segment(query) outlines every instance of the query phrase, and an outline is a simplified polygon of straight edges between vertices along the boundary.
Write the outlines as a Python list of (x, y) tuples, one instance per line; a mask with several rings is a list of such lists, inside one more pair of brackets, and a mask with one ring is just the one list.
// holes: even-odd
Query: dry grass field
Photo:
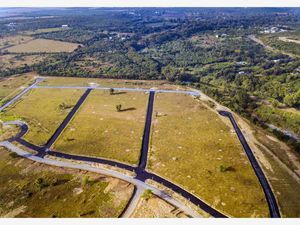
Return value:
[(51, 40), (45, 39), (35, 39), (25, 43), (13, 46), (6, 49), (8, 52), (15, 53), (33, 53), (44, 52), (48, 53), (63, 52), (71, 52), (75, 50), (79, 45), (79, 44)]
[(133, 218), (187, 218), (187, 216), (175, 207), (170, 204), (162, 199), (154, 195), (150, 196), (152, 197), (146, 198), (142, 196), (135, 210), (131, 216)]
[(126, 182), (116, 179), (93, 173), (88, 173), (73, 169), (66, 169), (39, 164), (20, 157), (0, 147), (0, 217), (28, 217), (33, 218), (48, 217), (103, 217), (107, 218), (114, 217), (118, 217), (122, 212), (133, 192), (133, 186)]
[(116, 87), (124, 88), (122, 87), (133, 88), (143, 88), (148, 89), (153, 88), (164, 89), (168, 90), (168, 89), (172, 90), (176, 89), (185, 90), (188, 88), (182, 86), (174, 85), (167, 81), (163, 80), (150, 81), (146, 80), (134, 80), (112, 79), (90, 78), (63, 77), (47, 77), (43, 82), (38, 85), (45, 86), (57, 86), (61, 85), (68, 86), (88, 86), (93, 85), (101, 87), (113, 87), (118, 88)]
[[(14, 118), (20, 118), (27, 122), (29, 126), (29, 130), (24, 137), (28, 141), (37, 145), (41, 145), (45, 144), (52, 135), (56, 129), (61, 123), (71, 109), (76, 103), (81, 95), (83, 94), (83, 90), (78, 90), (74, 89), (72, 90), (58, 89), (54, 91), (47, 89), (32, 89), (29, 93), (25, 94), (17, 103), (7, 108), (4, 112), (0, 114), (0, 119), (7, 120)], [(63, 103), (66, 106), (62, 106)]]
[(18, 55), (7, 54), (5, 55), (0, 55), (0, 65), (1, 69), (11, 69), (27, 65), (29, 66), (42, 61), (45, 57), (46, 56), (38, 55), (28, 55), (24, 56)]
[(0, 40), (0, 48), (4, 48), (12, 45), (18, 45), (29, 41), (33, 39), (32, 37), (23, 35), (13, 35), (15, 36), (11, 36), (1, 37)]
[(19, 92), (25, 87), (32, 81), (35, 74), (31, 73), (27, 73), (25, 74), (19, 75), (8, 77), (10, 78), (4, 78), (0, 79), (0, 106), (2, 102), (12, 97)]
[(153, 121), (148, 169), (169, 179), (198, 196), (209, 204), (227, 214), (236, 217), (267, 217), (269, 213), (268, 208), (263, 191), (245, 154), (235, 134), (231, 130), (231, 128), (224, 124), (217, 114), (208, 109), (195, 99), (190, 96), (179, 94), (157, 94), (155, 98), (154, 107)]
[[(68, 126), (55, 143), (53, 148), (59, 151), (75, 154), (99, 157), (108, 158), (132, 164), (136, 164), (139, 158), (144, 127), (148, 98), (147, 94), (140, 92), (117, 92), (112, 95), (107, 91), (94, 90), (90, 94)], [(122, 111), (117, 112), (116, 107), (117, 104), (122, 104)]]

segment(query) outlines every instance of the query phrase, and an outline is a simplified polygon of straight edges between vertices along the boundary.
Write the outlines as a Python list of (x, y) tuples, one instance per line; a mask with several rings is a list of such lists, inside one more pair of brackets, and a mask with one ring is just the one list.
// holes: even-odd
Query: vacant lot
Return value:
[(24, 88), (28, 84), (33, 80), (34, 74), (30, 73), (26, 73), (28, 74), (25, 74), (17, 76), (12, 76), (8, 78), (4, 78), (0, 79), (0, 104), (1, 106), (1, 102), (5, 100), (6, 99), (10, 99), (8, 98), (12, 97)]
[(0, 48), (4, 48), (14, 45), (18, 45), (29, 41), (33, 39), (33, 38), (29, 36), (15, 35), (14, 36), (10, 36), (2, 37), (0, 39)]
[(79, 170), (58, 168), (39, 164), (17, 156), (0, 147), (0, 217), (95, 217), (118, 217), (126, 205), (133, 191), (133, 186), (125, 182), (97, 174), (80, 172)]
[[(145, 93), (139, 92), (117, 92), (112, 95), (107, 91), (93, 90), (77, 113), (75, 117), (68, 126), (54, 145), (54, 148), (60, 151), (69, 153), (108, 158), (117, 160), (133, 164), (137, 163), (139, 158), (145, 120), (148, 97)], [(115, 109), (118, 104), (122, 104), (122, 108), (120, 112)]]
[(48, 77), (39, 85), (50, 86), (56, 86), (60, 85), (71, 86), (84, 86), (95, 85), (101, 87), (119, 87), (124, 88), (122, 87), (133, 88), (150, 88), (154, 87), (164, 89), (184, 89), (184, 87), (176, 86), (178, 85), (173, 85), (166, 81), (155, 81), (137, 80), (133, 80), (111, 79), (89, 78), (84, 78), (64, 77)]
[(45, 57), (46, 56), (38, 55), (17, 55), (7, 54), (5, 55), (0, 55), (0, 66), (2, 70), (5, 69), (10, 69), (20, 67), (27, 65), (29, 65), (29, 66), (42, 61)]
[(33, 89), (25, 95), (15, 104), (6, 109), (4, 113), (0, 114), (0, 119), (13, 118), (21, 118), (29, 124), (29, 130), (24, 137), (27, 140), (37, 145), (41, 145), (45, 144), (66, 116), (71, 109), (76, 103), (79, 98), (83, 93), (83, 90), (68, 90), (58, 89), (54, 91), (49, 89)]
[(268, 208), (263, 191), (245, 154), (235, 134), (221, 120), (218, 115), (204, 107), (201, 103), (189, 96), (181, 94), (157, 94), (154, 103), (154, 109), (152, 133), (150, 152), (149, 169), (173, 181), (199, 197), (218, 209), (234, 217), (264, 217), (268, 216)]
[(35, 39), (28, 42), (14, 46), (7, 48), (8, 52), (17, 53), (31, 53), (44, 52), (48, 53), (59, 52), (71, 52), (75, 50), (79, 45), (79, 44), (64, 42), (51, 40), (45, 39)]
[(131, 217), (136, 218), (186, 218), (187, 216), (175, 207), (170, 204), (169, 203), (154, 195), (152, 195), (146, 198), (142, 196), (135, 210), (131, 216)]

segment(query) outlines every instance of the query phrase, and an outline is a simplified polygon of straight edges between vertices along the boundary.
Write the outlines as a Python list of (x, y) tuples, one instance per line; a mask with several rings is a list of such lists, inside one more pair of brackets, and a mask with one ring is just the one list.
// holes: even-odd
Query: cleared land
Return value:
[(0, 38), (0, 48), (3, 48), (8, 47), (14, 45), (16, 45), (27, 42), (33, 39), (32, 37), (28, 36), (19, 35), (15, 35), (13, 36), (8, 36)]
[[(77, 113), (74, 118), (59, 138), (54, 145), (54, 149), (64, 152), (76, 154), (108, 158), (132, 164), (136, 164), (139, 158), (144, 127), (147, 103), (148, 103), (148, 95), (142, 92), (116, 92), (112, 95), (107, 91), (94, 90), (90, 94)], [(119, 104), (122, 104), (122, 110), (118, 113), (115, 106)]]
[(6, 55), (0, 55), (0, 65), (1, 69), (11, 69), (24, 66), (27, 65), (29, 66), (42, 61), (45, 57), (46, 56), (38, 55), (14, 55), (8, 54)]
[(0, 79), (0, 104), (6, 99), (7, 99), (10, 97), (12, 97), (24, 88), (29, 82), (33, 80), (34, 74), (32, 73), (29, 73), (25, 74), (16, 76), (12, 76), (8, 78), (4, 78)]
[(70, 169), (66, 169), (39, 164), (20, 157), (1, 148), (0, 149), (0, 217), (101, 217), (118, 217), (123, 210), (131, 196), (133, 191), (133, 186), (123, 181), (97, 174), (82, 172), (78, 170)]
[(6, 49), (8, 52), (17, 53), (31, 53), (44, 52), (48, 53), (61, 52), (71, 52), (75, 50), (79, 45), (79, 44), (51, 40), (45, 39), (35, 39), (25, 43), (10, 47)]
[(43, 82), (38, 85), (45, 86), (57, 86), (61, 85), (68, 86), (86, 86), (93, 85), (101, 87), (101, 86), (108, 87), (119, 87), (124, 88), (122, 87), (133, 88), (150, 88), (154, 87), (164, 89), (170, 89), (172, 90), (177, 89), (184, 90), (187, 88), (181, 86), (173, 85), (171, 83), (162, 80), (158, 81), (136, 80), (111, 79), (91, 78), (85, 78), (65, 77), (47, 77)]
[(173, 181), (199, 197), (218, 209), (234, 217), (267, 217), (269, 213), (268, 208), (263, 191), (245, 154), (236, 136), (227, 125), (223, 123), (219, 116), (205, 107), (197, 100), (189, 96), (181, 94), (157, 94), (155, 99), (149, 164), (147, 168)]
[(82, 94), (83, 94), (83, 90), (71, 89), (73, 90), (65, 89), (58, 89), (54, 91), (49, 89), (33, 89), (25, 95), (15, 104), (6, 109), (4, 113), (0, 114), (0, 119), (5, 120), (10, 120), (20, 118), (27, 122), (29, 126), (29, 130), (24, 137), (28, 141), (37, 145), (44, 145), (53, 134), (57, 127), (58, 127)]
[(147, 196), (143, 195), (139, 201), (139, 202), (135, 210), (131, 216), (131, 217), (136, 218), (184, 218), (189, 217), (183, 213), (175, 207), (165, 201), (154, 195)]

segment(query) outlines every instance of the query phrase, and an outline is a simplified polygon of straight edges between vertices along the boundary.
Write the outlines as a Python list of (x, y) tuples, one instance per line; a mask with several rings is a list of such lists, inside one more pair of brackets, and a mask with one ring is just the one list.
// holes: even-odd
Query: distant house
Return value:
[(240, 62), (236, 62), (236, 65), (247, 65), (247, 62), (243, 61), (238, 61)]
[(240, 71), (238, 74), (240, 75), (244, 75), (246, 73), (244, 71)]
[(61, 28), (68, 28), (70, 26), (66, 25), (62, 25)]

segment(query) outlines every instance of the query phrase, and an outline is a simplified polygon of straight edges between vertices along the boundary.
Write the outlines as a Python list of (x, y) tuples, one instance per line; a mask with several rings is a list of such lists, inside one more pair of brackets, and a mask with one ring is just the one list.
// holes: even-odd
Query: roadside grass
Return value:
[(6, 49), (8, 52), (15, 53), (33, 53), (44, 52), (48, 53), (63, 52), (73, 52), (80, 44), (65, 42), (52, 40), (44, 39), (35, 39), (25, 43), (21, 43), (21, 44), (10, 47)]
[(199, 102), (191, 96), (180, 94), (168, 94), (162, 93), (156, 95), (154, 105), (153, 122), (150, 147), (150, 157), (148, 163), (148, 169), (172, 181), (193, 193), (213, 207), (231, 216), (238, 217), (269, 217), (269, 212), (263, 191), (247, 158), (235, 134), (215, 113), (205, 107)]
[[(124, 209), (132, 194), (133, 190), (133, 186), (124, 181), (89, 172), (85, 173), (74, 169), (66, 169), (39, 164), (20, 157), (9, 152), (0, 147), (0, 217), (28, 217), (32, 218), (47, 217), (118, 217)], [(87, 184), (83, 185), (83, 180), (88, 180)]]
[(160, 198), (153, 194), (146, 199), (142, 197), (141, 197), (136, 208), (133, 213), (130, 217), (133, 218), (187, 218), (188, 216), (182, 212), (177, 208)]
[(90, 86), (95, 85), (101, 87), (106, 87), (133, 88), (145, 88), (149, 89), (154, 87), (157, 88), (168, 89), (172, 90), (177, 89), (185, 90), (187, 88), (185, 87), (171, 84), (170, 82), (163, 80), (154, 81), (140, 80), (133, 80), (113, 79), (91, 78), (86, 78), (66, 77), (46, 77), (48, 78), (43, 81), (38, 85), (45, 86), (57, 86), (61, 85), (68, 86)]
[(285, 149), (289, 147), (288, 146), (270, 135), (267, 135), (265, 131), (255, 126), (251, 126), (255, 131), (255, 138), (259, 141), (260, 145), (256, 144), (263, 154), (264, 158), (268, 163), (268, 167), (262, 163), (265, 172), (273, 189), (279, 205), (281, 211), (282, 217), (300, 217), (300, 198), (299, 194), (300, 184), (297, 180), (272, 157), (270, 153), (266, 152), (264, 146), (274, 154), (288, 167), (293, 171), (294, 171), (298, 168), (293, 164), (298, 162), (296, 158), (294, 160), (288, 152), (293, 150), (289, 149)]
[[(68, 153), (107, 158), (116, 160), (132, 164), (137, 164), (140, 155), (141, 145), (145, 121), (146, 111), (148, 101), (148, 95), (142, 92), (119, 92), (115, 91), (112, 95), (108, 91), (94, 90), (90, 94), (77, 113), (74, 118), (55, 143), (53, 148), (59, 151)], [(116, 107), (120, 103), (122, 106), (121, 111), (117, 112)]]
[(25, 74), (16, 76), (12, 76), (8, 78), (6, 78), (0, 79), (0, 105), (2, 105), (4, 100), (10, 97), (12, 97), (16, 94), (22, 90), (22, 86), (26, 87), (29, 83), (29, 82), (33, 80), (33, 75), (32, 73), (29, 73)]
[[(19, 101), (7, 108), (4, 112), (0, 114), (0, 119), (4, 119), (7, 120), (7, 117), (13, 117), (20, 118), (26, 122), (29, 126), (29, 131), (25, 134), (24, 138), (28, 141), (34, 144), (39, 145), (44, 145), (53, 134), (57, 128), (63, 120), (67, 115), (71, 109), (70, 107), (73, 107), (83, 93), (83, 90), (71, 89), (56, 89), (55, 91), (48, 89), (32, 89), (19, 100)], [(69, 107), (62, 108), (61, 105), (68, 105)]]

